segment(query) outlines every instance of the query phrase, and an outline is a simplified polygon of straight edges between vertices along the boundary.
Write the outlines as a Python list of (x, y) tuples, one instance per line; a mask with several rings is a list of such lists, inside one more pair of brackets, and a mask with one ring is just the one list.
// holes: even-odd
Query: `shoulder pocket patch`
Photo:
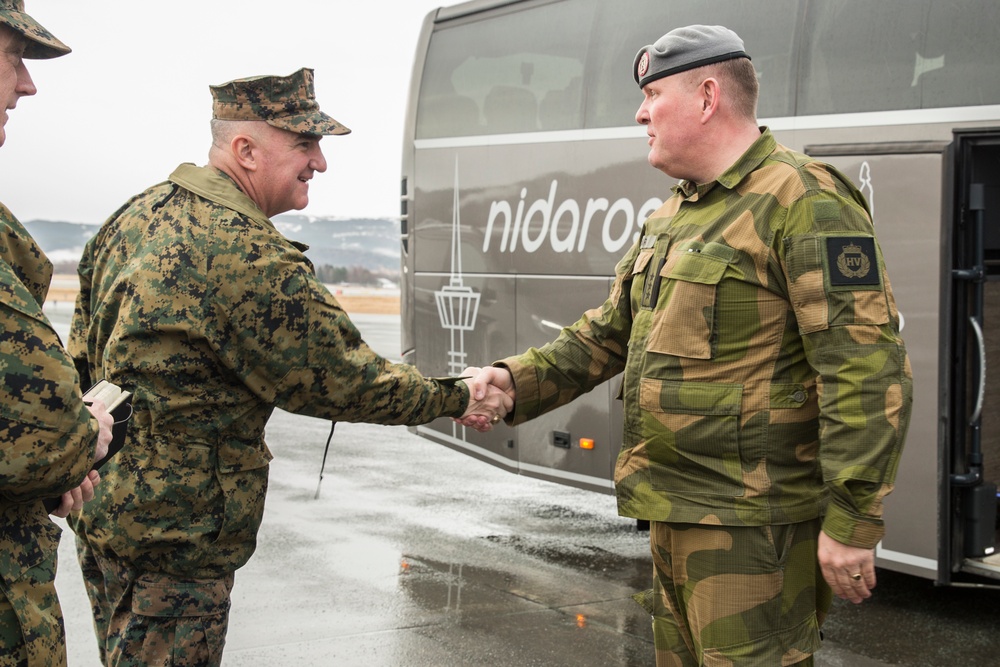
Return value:
[(879, 267), (874, 238), (858, 236), (856, 237), (829, 237), (825, 238), (827, 259), (828, 274), (831, 287), (881, 287), (881, 268)]

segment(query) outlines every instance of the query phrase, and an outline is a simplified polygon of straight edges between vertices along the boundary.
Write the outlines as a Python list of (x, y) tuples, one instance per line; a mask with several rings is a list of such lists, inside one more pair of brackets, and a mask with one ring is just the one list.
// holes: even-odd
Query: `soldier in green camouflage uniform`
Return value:
[(912, 401), (912, 380), (887, 273), (863, 195), (836, 169), (778, 145), (768, 129), (756, 126), (757, 80), (738, 35), (717, 25), (676, 29), (637, 54), (633, 73), (645, 96), (636, 120), (648, 128), (651, 165), (680, 180), (671, 198), (645, 222), (639, 239), (618, 265), (610, 297), (549, 344), (486, 368), (473, 386), (476, 393), (489, 381), (517, 398), (510, 424), (520, 423), (566, 403), (624, 370), (625, 432), (614, 475), (620, 514), (650, 521), (655, 588), (637, 598), (652, 614), (658, 666), (811, 664), (832, 593), (860, 603), (875, 585), (873, 548), (883, 535), (882, 502), (893, 486)]
[[(67, 664), (62, 616), (54, 585), (57, 549), (61, 529), (51, 521), (42, 501), (62, 495), (62, 502), (54, 513), (63, 517), (92, 495), (97, 473), (88, 474), (95, 460), (104, 456), (110, 436), (110, 415), (96, 408), (93, 414), (83, 403), (77, 372), (42, 309), (52, 275), (52, 264), (11, 211), (0, 203), (0, 666), (23, 667), (59, 666)], [(0, 146), (5, 142), (6, 110), (14, 108), (20, 97), (35, 94), (36, 90), (23, 61), (27, 58), (54, 58), (70, 50), (25, 13), (22, 0), (0, 0), (0, 115)]]
[(301, 244), (285, 239), (268, 218), (308, 203), (308, 180), (327, 166), (318, 144), (322, 136), (350, 131), (320, 110), (313, 94), (313, 70), (303, 69), (289, 76), (242, 79), (211, 88), (214, 100), (213, 143), (207, 168), (183, 163), (167, 179), (126, 202), (87, 245), (80, 267), (81, 287), (69, 348), (89, 373), (134, 388), (133, 415), (126, 447), (104, 471), (105, 483), (74, 526), (104, 664), (111, 665), (218, 665), (223, 651), (234, 572), (251, 558), (263, 510), (271, 455), (262, 437), (274, 407), (330, 420), (413, 425), (474, 410), (504, 415), (511, 401), (499, 391), (482, 403), (471, 402), (467, 384), (453, 379), (425, 379), (412, 366), (387, 362), (367, 346), (343, 309), (317, 278)]

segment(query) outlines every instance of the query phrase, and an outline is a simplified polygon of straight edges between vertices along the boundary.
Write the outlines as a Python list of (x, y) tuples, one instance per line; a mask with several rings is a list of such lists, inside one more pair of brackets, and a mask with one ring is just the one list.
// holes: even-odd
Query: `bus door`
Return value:
[[(822, 144), (805, 142), (804, 151), (835, 166), (856, 184), (868, 201), (873, 216), (875, 232), (884, 257), (900, 317), (901, 334), (905, 342), (914, 376), (914, 401), (910, 425), (893, 492), (886, 500), (884, 512), (886, 535), (875, 551), (878, 566), (930, 579), (939, 579), (939, 516), (941, 512), (940, 483), (940, 377), (942, 292), (941, 212), (943, 208), (943, 187), (948, 141), (885, 142)], [(828, 138), (818, 133), (815, 138)]]
[(944, 455), (947, 475), (945, 506), (942, 516), (942, 570), (946, 566), (956, 584), (965, 580), (964, 572), (1000, 580), (1000, 556), (997, 552), (997, 487), (1000, 480), (1000, 389), (991, 380), (990, 373), (1000, 366), (1000, 130), (956, 131), (952, 154), (954, 161), (954, 200), (950, 244), (952, 267), (950, 272), (951, 292), (950, 321), (952, 346), (949, 391), (951, 409)]
[[(516, 427), (519, 473), (607, 494), (613, 493), (613, 469), (623, 439), (621, 402), (614, 399), (621, 381), (620, 375), (567, 404)], [(599, 307), (608, 297), (613, 279), (593, 276), (518, 276), (517, 291), (516, 348), (523, 351), (531, 347), (539, 347), (555, 339), (563, 327), (571, 325), (588, 309)]]

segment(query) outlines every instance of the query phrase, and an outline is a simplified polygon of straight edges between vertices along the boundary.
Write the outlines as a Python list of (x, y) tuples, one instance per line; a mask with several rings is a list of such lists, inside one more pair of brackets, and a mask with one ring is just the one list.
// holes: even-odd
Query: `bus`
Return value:
[[(416, 48), (402, 154), (401, 206), (402, 286), (401, 325), (404, 359), (431, 375), (454, 374), (543, 344), (608, 297), (615, 264), (637, 237), (641, 224), (670, 194), (671, 180), (648, 165), (645, 129), (634, 121), (642, 96), (630, 72), (636, 51), (675, 27), (696, 23), (725, 25), (740, 34), (760, 76), (759, 119), (786, 146), (829, 162), (852, 179), (868, 199), (895, 293), (913, 369), (915, 395), (912, 419), (894, 490), (885, 507), (887, 534), (876, 550), (878, 566), (956, 586), (1000, 587), (1000, 556), (997, 552), (997, 485), (1000, 480), (1000, 389), (986, 374), (1000, 362), (1000, 26), (1000, 3), (991, 0), (539, 0), (477, 0), (438, 9), (427, 16)], [(416, 429), (420, 435), (512, 472), (613, 494), (612, 474), (623, 431), (618, 378), (561, 408), (515, 428), (499, 427), (484, 435), (444, 419)]]

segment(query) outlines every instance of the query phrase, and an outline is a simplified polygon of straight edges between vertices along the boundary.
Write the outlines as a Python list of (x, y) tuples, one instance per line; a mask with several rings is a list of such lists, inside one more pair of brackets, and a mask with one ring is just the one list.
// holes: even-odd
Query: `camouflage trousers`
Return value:
[(833, 597), (819, 570), (817, 552), (820, 519), (797, 524), (754, 527), (720, 526), (651, 522), (650, 535), (654, 572), (653, 589), (635, 597), (652, 614), (657, 667), (770, 667), (793, 665), (812, 666), (812, 655), (820, 646), (819, 630)]
[(13, 582), (3, 581), (0, 591), (0, 667), (63, 667), (67, 664), (63, 619), (54, 584), (57, 559), (56, 551), (52, 551), (43, 561), (25, 572), (18, 580)]
[(167, 574), (136, 571), (92, 551), (78, 535), (77, 549), (86, 588), (91, 604), (102, 664), (108, 667), (217, 667), (221, 663), (228, 623), (230, 596), (234, 580), (233, 573), (219, 579), (180, 579)]

